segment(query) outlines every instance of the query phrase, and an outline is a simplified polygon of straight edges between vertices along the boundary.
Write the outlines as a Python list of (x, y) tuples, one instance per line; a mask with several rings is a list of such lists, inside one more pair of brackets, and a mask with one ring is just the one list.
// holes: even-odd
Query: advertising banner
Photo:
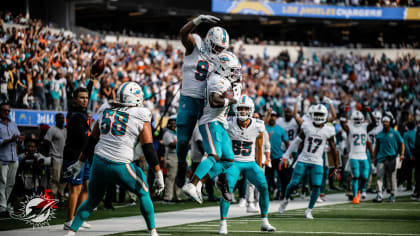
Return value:
[(410, 17), (410, 19), (420, 19), (419, 12), (419, 8), (384, 7), (347, 7), (343, 6), (321, 5), (292, 4), (276, 3), (270, 3), (255, 1), (239, 1), (217, 0), (212, 0), (212, 11), (220, 13), (235, 14), (247, 14), (271, 16), (281, 16), (296, 17), (317, 18), (341, 19), (358, 20), (402, 20), (406, 19), (406, 15)]

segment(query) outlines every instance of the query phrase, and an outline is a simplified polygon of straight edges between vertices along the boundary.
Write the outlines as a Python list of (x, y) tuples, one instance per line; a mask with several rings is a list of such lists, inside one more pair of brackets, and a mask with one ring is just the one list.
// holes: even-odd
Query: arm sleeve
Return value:
[(271, 144), (269, 139), (269, 135), (268, 135), (267, 131), (264, 131), (263, 141), (263, 145), (264, 153), (266, 152), (270, 152), (271, 154)]

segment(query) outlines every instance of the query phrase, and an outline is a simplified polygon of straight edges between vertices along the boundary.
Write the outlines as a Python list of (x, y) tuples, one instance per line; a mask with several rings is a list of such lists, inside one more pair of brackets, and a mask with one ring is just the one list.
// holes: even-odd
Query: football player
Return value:
[(117, 184), (134, 193), (139, 197), (140, 209), (151, 235), (158, 235), (155, 228), (154, 209), (147, 180), (141, 169), (132, 163), (134, 156), (133, 151), (136, 144), (140, 141), (145, 156), (150, 168), (154, 169), (155, 175), (154, 189), (158, 195), (164, 190), (163, 174), (160, 169), (157, 154), (153, 145), (151, 122), (152, 115), (148, 109), (143, 107), (143, 93), (141, 88), (137, 83), (131, 82), (125, 82), (119, 88), (117, 94), (117, 101), (109, 106), (105, 106), (103, 110), (99, 112), (98, 122), (96, 122), (86, 147), (80, 156), (78, 161), (67, 169), (65, 175), (76, 176), (80, 171), (89, 156), (94, 156), (91, 171), (89, 188), (88, 189), (88, 197), (77, 210), (76, 215), (72, 223), (71, 228), (67, 235), (75, 235), (81, 225), (89, 216), (91, 212), (99, 203), (102, 199), (109, 184)]
[[(228, 134), (232, 142), (233, 152), (235, 156), (233, 165), (226, 174), (227, 176), (229, 188), (231, 194), (241, 174), (253, 184), (258, 190), (260, 194), (259, 203), (261, 211), (261, 231), (275, 231), (275, 227), (270, 225), (267, 219), (269, 202), (268, 185), (265, 178), (264, 172), (261, 167), (262, 157), (262, 148), (265, 126), (263, 121), (252, 118), (254, 107), (253, 101), (247, 95), (242, 95), (237, 105), (235, 105), (235, 111), (236, 117), (228, 121)], [(220, 201), (220, 209), (221, 217), (219, 234), (227, 234), (227, 223), (226, 221), (230, 204), (230, 203), (222, 199)]]
[[(375, 150), (376, 142), (376, 135), (380, 132), (381, 132), (383, 128), (382, 123), (382, 114), (378, 111), (373, 111), (372, 114), (371, 119), (374, 119), (375, 122), (371, 122), (368, 126), (367, 131), (368, 129), (368, 134), (370, 141), (372, 145), (372, 150)], [(372, 174), (376, 167), (375, 166), (372, 162), (372, 154), (374, 153), (368, 152), (368, 159), (370, 164), (369, 175), (368, 180), (362, 188), (362, 193), (361, 195), (362, 199), (366, 198), (366, 193), (367, 189), (370, 189), (371, 185), (372, 178)]]
[(176, 182), (179, 187), (183, 186), (185, 182), (186, 166), (186, 158), (188, 151), (188, 147), (196, 122), (201, 116), (204, 105), (206, 83), (208, 76), (213, 69), (213, 62), (218, 54), (229, 47), (229, 36), (225, 29), (218, 27), (214, 27), (209, 30), (204, 40), (204, 42), (198, 34), (192, 34), (195, 28), (200, 24), (204, 22), (209, 23), (217, 23), (220, 19), (216, 17), (208, 15), (200, 15), (183, 26), (180, 31), (181, 41), (185, 48), (185, 53), (184, 62), (182, 68), (183, 75), (181, 92), (179, 104), (179, 108), (176, 121), (177, 127), (177, 141), (176, 150), (178, 158), (178, 168)]
[[(229, 110), (229, 105), (237, 103), (241, 93), (241, 65), (237, 57), (233, 53), (225, 51), (219, 54), (216, 61), (217, 64), (214, 72), (210, 76), (207, 83), (205, 105), (202, 116), (199, 121), (199, 129), (203, 139), (203, 146), (205, 151), (208, 155), (208, 158), (202, 161), (197, 168), (192, 178), (190, 183), (186, 184), (183, 188), (185, 194), (201, 204), (202, 200), (200, 187), (196, 187), (207, 174), (212, 178), (219, 175), (219, 187), (222, 193), (222, 197), (226, 200), (230, 202), (231, 198), (226, 181), (225, 170), (232, 166), (234, 158), (231, 141), (226, 130), (228, 128), (227, 117)], [(228, 97), (228, 93), (231, 93)]]
[(351, 121), (349, 124), (344, 117), (340, 119), (343, 130), (347, 133), (348, 140), (350, 147), (349, 157), (349, 161), (352, 177), (352, 187), (353, 197), (352, 204), (360, 204), (360, 197), (359, 184), (363, 187), (368, 179), (369, 173), (369, 162), (367, 156), (367, 147), (372, 154), (372, 146), (369, 140), (367, 129), (368, 124), (365, 122), (364, 115), (359, 111), (354, 111), (351, 115)]
[[(320, 194), (320, 187), (323, 176), (323, 159), (322, 157), (326, 143), (328, 142), (330, 146), (330, 151), (335, 158), (336, 152), (336, 148), (334, 138), (335, 134), (335, 130), (333, 126), (326, 125), (328, 114), (327, 108), (323, 104), (318, 104), (313, 108), (312, 115), (312, 122), (307, 122), (303, 123), (299, 136), (297, 136), (291, 146), (298, 146), (304, 140), (304, 145), (302, 151), (299, 156), (295, 167), (292, 174), (292, 178), (286, 189), (285, 199), (280, 204), (279, 212), (283, 213), (287, 207), (288, 201), (293, 190), (297, 187), (306, 171), (310, 174), (312, 183), (312, 190), (308, 207), (304, 214), (306, 219), (314, 219), (311, 212)], [(293, 150), (297, 147), (290, 147)]]

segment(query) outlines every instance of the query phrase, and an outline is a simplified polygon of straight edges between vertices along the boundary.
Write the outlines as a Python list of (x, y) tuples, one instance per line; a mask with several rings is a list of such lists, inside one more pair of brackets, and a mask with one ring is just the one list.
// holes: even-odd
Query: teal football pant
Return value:
[[(259, 204), (261, 211), (261, 217), (267, 217), (269, 204), (268, 184), (267, 184), (263, 170), (258, 166), (256, 162), (241, 162), (235, 161), (233, 165), (228, 170), (227, 168), (226, 174), (230, 193), (232, 193), (240, 175), (241, 174), (253, 184), (254, 184), (260, 193)], [(221, 220), (226, 219), (229, 211), (230, 203), (225, 201), (223, 198), (220, 198), (220, 210)]]
[(369, 176), (369, 170), (370, 168), (368, 159), (364, 160), (350, 159), (350, 164), (352, 176), (352, 190), (354, 198), (356, 196), (359, 189), (359, 178), (360, 180), (360, 186), (364, 187), (367, 180)]
[(181, 164), (186, 162), (186, 158), (189, 148), (188, 149), (189, 142), (192, 136), (193, 131), (198, 120), (201, 116), (204, 105), (204, 99), (199, 99), (186, 96), (180, 95), (179, 107), (179, 111), (178, 111), (176, 123), (177, 127), (177, 142), (176, 149), (178, 160)]
[[(233, 165), (234, 155), (231, 141), (222, 123), (218, 122), (211, 122), (206, 124), (198, 126), (203, 139), (203, 146), (205, 151), (209, 156), (199, 164), (194, 174), (201, 180), (208, 172), (211, 178), (220, 174), (224, 172)], [(220, 159), (220, 161), (216, 163), (216, 161), (212, 155), (217, 155)]]
[(312, 188), (309, 205), (308, 208), (312, 209), (314, 206), (316, 201), (319, 196), (320, 192), (320, 187), (322, 182), (323, 174), (324, 169), (322, 165), (318, 165), (300, 162), (298, 161), (294, 169), (292, 174), (292, 178), (286, 189), (286, 193), (285, 198), (286, 200), (290, 198), (290, 195), (294, 189), (298, 186), (306, 172), (307, 171), (310, 176)]
[(101, 201), (109, 184), (116, 184), (136, 194), (139, 198), (140, 210), (145, 220), (149, 230), (155, 228), (154, 207), (149, 192), (149, 188), (147, 184), (146, 178), (141, 169), (132, 163), (129, 164), (110, 161), (95, 154), (93, 159), (93, 163), (91, 167), (90, 179), (88, 187), (88, 199), (82, 203), (77, 210), (76, 214), (70, 228), (76, 232), (82, 224), (89, 216), (91, 212)]

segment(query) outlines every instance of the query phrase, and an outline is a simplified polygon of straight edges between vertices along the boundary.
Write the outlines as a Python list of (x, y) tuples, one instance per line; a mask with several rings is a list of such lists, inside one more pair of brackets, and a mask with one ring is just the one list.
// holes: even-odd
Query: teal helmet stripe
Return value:
[(243, 100), (242, 98), (242, 103), (246, 103), (245, 102), (246, 97), (244, 96), (242, 96)]
[(222, 28), (223, 34), (223, 38), (222, 42), (223, 44), (226, 43), (226, 33), (225, 29)]
[(130, 82), (127, 82), (124, 84), (123, 85), (120, 92), (120, 103), (123, 103), (123, 92), (125, 88), (129, 83)]

